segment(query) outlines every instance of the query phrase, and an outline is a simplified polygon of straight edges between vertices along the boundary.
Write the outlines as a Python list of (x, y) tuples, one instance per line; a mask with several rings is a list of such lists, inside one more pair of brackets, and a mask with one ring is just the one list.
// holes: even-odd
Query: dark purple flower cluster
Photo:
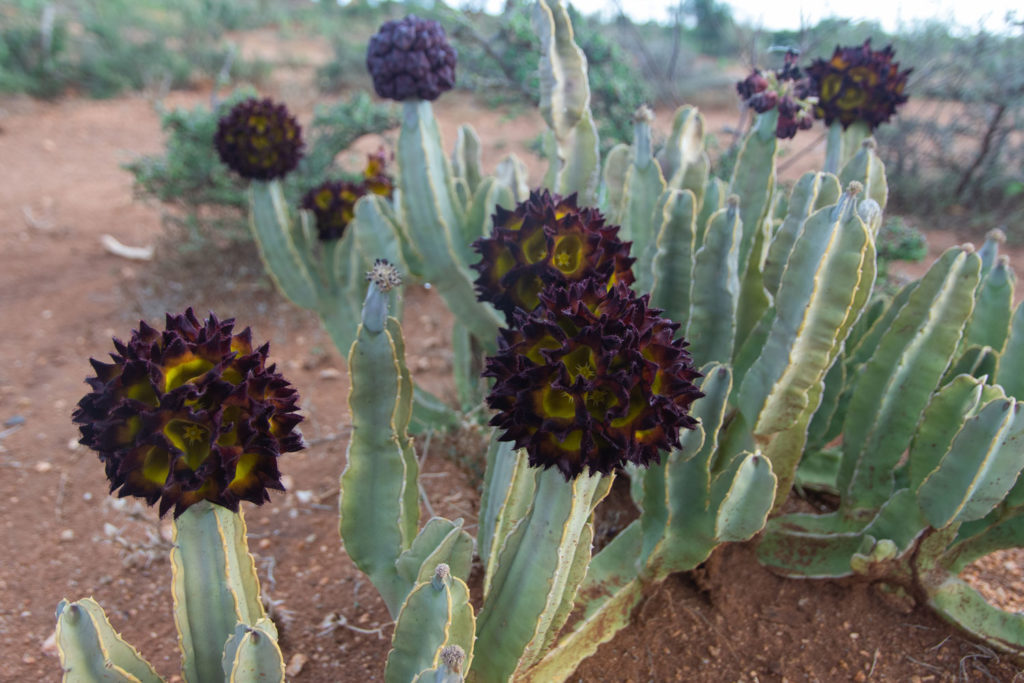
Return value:
[(546, 191), (535, 191), (512, 211), (497, 206), (491, 236), (476, 240), (472, 246), (481, 256), (481, 261), (471, 266), (480, 273), (475, 283), (479, 300), (490, 302), (504, 313), (510, 324), (515, 310), (520, 309), (529, 312), (539, 305), (539, 292), (549, 283), (565, 284), (595, 277), (609, 285), (619, 282), (632, 283), (634, 278), (631, 268), (634, 259), (629, 256), (630, 243), (624, 243), (618, 238), (619, 226), (607, 225), (598, 209), (577, 207), (576, 194), (564, 198)]
[(577, 207), (575, 194), (565, 198), (537, 191), (512, 211), (497, 209), (492, 236), (474, 243), (482, 261), (474, 266), (480, 275), (476, 283), (479, 299), (492, 302), (505, 313), (509, 328), (500, 330), (497, 354), (488, 358), (484, 375), (496, 379), (486, 403), (497, 412), (490, 424), (505, 430), (500, 438), (526, 450), (531, 466), (556, 468), (569, 480), (585, 472), (608, 473), (628, 462), (643, 466), (660, 461), (660, 451), (679, 446), (679, 430), (695, 428), (696, 422), (689, 414), (690, 403), (702, 395), (693, 382), (699, 375), (685, 349), (687, 343), (675, 335), (679, 325), (660, 316), (661, 310), (649, 308), (647, 296), (637, 297), (629, 287), (633, 280), (629, 243), (618, 240), (618, 226), (608, 225), (597, 209)]
[(808, 91), (817, 98), (814, 116), (825, 120), (827, 125), (838, 120), (845, 129), (856, 121), (864, 121), (872, 130), (889, 119), (909, 98), (904, 92), (911, 69), (900, 71), (898, 62), (894, 61), (894, 51), (891, 45), (877, 51), (871, 49), (869, 38), (862, 46), (836, 47), (831, 60), (817, 59), (808, 68)]
[(486, 403), (498, 412), (489, 423), (505, 431), (499, 438), (527, 451), (530, 466), (558, 469), (569, 481), (586, 471), (607, 474), (629, 462), (643, 467), (660, 461), (660, 452), (679, 446), (680, 429), (694, 429), (698, 423), (689, 413), (692, 402), (703, 395), (693, 382), (701, 376), (694, 366), (683, 339), (674, 337), (679, 325), (661, 317), (659, 310), (648, 307), (648, 296), (637, 297), (625, 283), (609, 286), (595, 277), (583, 281), (546, 287), (539, 295), (540, 305), (533, 311), (516, 310), (511, 328), (500, 330), (498, 354), (488, 358), (484, 376), (496, 379)]
[(309, 190), (301, 200), (300, 207), (313, 213), (319, 239), (324, 241), (342, 238), (347, 227), (354, 217), (354, 207), (359, 198), (368, 194), (375, 194), (387, 197), (392, 196), (394, 185), (393, 179), (386, 173), (386, 155), (383, 149), (376, 153), (368, 155), (368, 162), (361, 182), (328, 180)]
[(215, 146), (222, 161), (230, 168), (244, 178), (252, 180), (269, 180), (282, 177), (294, 169), (302, 157), (303, 145), (300, 126), (284, 105), (275, 103), (268, 98), (264, 99), (251, 98), (238, 103), (219, 121), (214, 140)]
[(813, 117), (811, 103), (807, 99), (804, 75), (797, 64), (798, 53), (790, 49), (785, 55), (783, 68), (770, 72), (755, 69), (746, 79), (737, 83), (736, 88), (742, 100), (757, 113), (765, 113), (777, 107), (779, 115), (776, 130), (777, 138), (786, 139), (794, 137), (798, 130), (806, 130), (813, 126)]
[(303, 449), (302, 437), (294, 430), (299, 421), (296, 390), (267, 361), (269, 344), (254, 349), (249, 328), (233, 335), (233, 320), (219, 321), (213, 316), (201, 323), (190, 308), (183, 315), (168, 315), (164, 332), (142, 322), (127, 344), (114, 338), (113, 363), (91, 360), (96, 376), (86, 380), (92, 389), (79, 403), (71, 419), (80, 426), (82, 444), (97, 451), (112, 487), (122, 497), (132, 495), (158, 505), (161, 516), (173, 506), (175, 517), (202, 499), (236, 511), (241, 499), (261, 504), (269, 499), (268, 489), (284, 490), (277, 464), (280, 454)]
[(411, 100), (434, 100), (455, 85), (456, 51), (449, 43), (444, 30), (439, 22), (411, 15), (402, 19), (385, 22), (369, 42), (367, 54), (367, 67), (372, 77), (376, 93), (380, 96), (398, 101)]

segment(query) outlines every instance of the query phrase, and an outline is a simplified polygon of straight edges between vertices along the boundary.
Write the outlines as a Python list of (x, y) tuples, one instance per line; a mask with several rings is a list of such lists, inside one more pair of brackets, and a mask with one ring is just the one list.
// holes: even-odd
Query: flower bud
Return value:
[(294, 170), (302, 156), (303, 146), (300, 126), (284, 106), (267, 99), (250, 98), (237, 104), (219, 121), (214, 140), (214, 144), (223, 163), (244, 178), (252, 180), (269, 180), (282, 177)]

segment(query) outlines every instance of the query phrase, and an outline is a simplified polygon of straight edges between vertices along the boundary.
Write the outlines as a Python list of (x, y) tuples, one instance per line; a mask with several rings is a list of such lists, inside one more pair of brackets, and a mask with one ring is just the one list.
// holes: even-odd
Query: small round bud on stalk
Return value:
[(649, 308), (647, 295), (637, 298), (623, 282), (609, 289), (604, 282), (593, 278), (578, 283), (549, 285), (539, 296), (540, 304), (532, 313), (515, 311), (512, 328), (500, 330), (498, 354), (487, 359), (484, 375), (496, 379), (486, 403), (498, 412), (489, 423), (504, 430), (499, 438), (527, 451), (531, 467), (556, 467), (569, 480), (585, 472), (609, 473), (628, 462), (641, 466), (660, 461), (660, 451), (678, 447), (680, 429), (693, 429), (697, 423), (689, 414), (690, 403), (702, 395), (693, 382), (700, 376), (685, 348), (685, 340), (673, 338), (679, 325), (660, 317), (660, 310)]
[(269, 344), (254, 349), (249, 328), (233, 335), (233, 320), (220, 321), (212, 315), (202, 324), (190, 308), (183, 315), (168, 315), (162, 332), (142, 322), (127, 344), (115, 339), (111, 363), (90, 360), (97, 375), (86, 380), (92, 389), (79, 403), (71, 419), (80, 426), (82, 444), (98, 452), (113, 491), (119, 489), (119, 496), (138, 496), (151, 505), (158, 503), (161, 516), (174, 506), (174, 517), (203, 499), (236, 511), (241, 499), (260, 504), (269, 500), (268, 489), (284, 490), (276, 461), (281, 454), (303, 449), (302, 437), (293, 430), (302, 419), (297, 413), (297, 392), (267, 361)]
[(395, 287), (401, 285), (401, 277), (397, 269), (385, 259), (377, 258), (371, 270), (367, 272), (366, 278), (370, 283), (362, 311), (362, 322), (366, 329), (374, 333), (379, 333), (383, 331), (386, 325), (388, 310), (388, 293)]
[(432, 579), (432, 584), (436, 589), (440, 589), (449, 579), (451, 575), (449, 564), (442, 563), (436, 566), (434, 577)]
[(269, 99), (250, 98), (237, 104), (219, 121), (214, 140), (215, 146), (222, 161), (230, 168), (244, 178), (252, 180), (269, 180), (282, 177), (294, 170), (302, 156), (303, 146), (300, 126), (284, 105), (275, 103)]
[(440, 660), (443, 666), (447, 667), (451, 673), (462, 673), (462, 668), (466, 659), (466, 653), (459, 645), (449, 645), (442, 649), (440, 655)]
[(549, 283), (565, 284), (596, 278), (608, 287), (618, 282), (630, 284), (635, 280), (630, 266), (636, 260), (629, 256), (629, 244), (618, 239), (619, 226), (606, 225), (603, 215), (594, 208), (578, 208), (575, 194), (563, 198), (545, 191), (532, 193), (511, 212), (499, 206), (493, 218), (494, 227), (490, 237), (480, 238), (473, 243), (474, 250), (481, 254), (481, 261), (471, 266), (480, 273), (475, 283), (479, 299), (490, 303), (503, 312), (510, 325), (517, 308), (528, 312), (540, 305), (539, 292)]
[(439, 22), (411, 15), (402, 19), (385, 22), (370, 40), (368, 46), (366, 63), (373, 80), (375, 91), (380, 96), (398, 101), (413, 100), (434, 100), (444, 92), (454, 87), (457, 56), (454, 48), (449, 44), (444, 30)]

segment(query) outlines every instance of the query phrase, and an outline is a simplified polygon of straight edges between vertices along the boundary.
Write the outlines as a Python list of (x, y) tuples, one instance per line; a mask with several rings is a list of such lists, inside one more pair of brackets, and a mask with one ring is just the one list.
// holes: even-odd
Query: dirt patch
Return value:
[[(281, 626), (285, 658), (306, 657), (299, 681), (380, 681), (391, 631), (387, 614), (373, 588), (345, 556), (337, 533), (337, 479), (344, 465), (348, 422), (345, 364), (314, 317), (280, 299), (253, 263), (209, 259), (206, 272), (169, 273), (167, 264), (130, 262), (105, 252), (99, 241), (104, 232), (133, 247), (155, 243), (161, 233), (159, 209), (133, 201), (130, 176), (118, 164), (160, 148), (159, 120), (145, 96), (99, 102), (72, 100), (47, 105), (21, 99), (0, 101), (0, 383), (0, 518), (3, 531), (0, 579), (0, 680), (55, 680), (59, 669), (50, 638), (57, 601), (93, 595), (106, 609), (115, 626), (173, 681), (178, 668), (167, 559), (167, 523), (136, 503), (111, 500), (97, 456), (79, 446), (69, 414), (86, 389), (87, 357), (105, 357), (113, 335), (126, 336), (142, 316), (157, 324), (163, 311), (180, 312), (187, 304), (254, 327), (254, 337), (271, 341), (271, 356), (303, 396), (303, 432), (310, 447), (281, 461), (290, 490), (263, 507), (246, 509), (251, 544), (265, 591)], [(928, 613), (895, 601), (868, 584), (780, 580), (758, 566), (750, 545), (726, 547), (698, 572), (674, 577), (648, 594), (628, 628), (582, 667), (574, 681), (665, 681), (1012, 680), (1016, 670), (1005, 660), (955, 635)], [(524, 158), (536, 181), (544, 167), (526, 148), (542, 127), (539, 117), (486, 109), (465, 97), (444, 97), (437, 111), (448, 146), (459, 122), (471, 120), (485, 142), (484, 167), (490, 169), (510, 150)], [(430, 292), (412, 288), (405, 322), (413, 373), (429, 390), (451, 395), (448, 313)], [(467, 447), (466, 442), (436, 443), (424, 463), (426, 494), (435, 513), (474, 522), (478, 501), (474, 475), (444, 455)], [(1024, 561), (1017, 551), (988, 558), (970, 570), (1016, 607), (1024, 595), (1018, 577)], [(735, 113), (725, 110), (708, 116), (720, 129)], [(610, 534), (629, 520), (625, 507), (605, 530)], [(180, 102), (199, 102), (209, 94), (180, 95)], [(378, 138), (359, 143), (375, 149)]]

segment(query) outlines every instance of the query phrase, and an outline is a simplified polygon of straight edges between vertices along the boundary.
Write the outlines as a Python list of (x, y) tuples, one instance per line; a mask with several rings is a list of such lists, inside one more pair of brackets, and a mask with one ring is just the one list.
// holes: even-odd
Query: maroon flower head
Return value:
[(497, 207), (493, 220), (494, 228), (490, 237), (478, 239), (472, 246), (482, 256), (481, 261), (471, 266), (480, 273), (475, 283), (479, 299), (490, 302), (503, 312), (511, 325), (514, 310), (531, 311), (540, 304), (539, 293), (549, 283), (565, 284), (594, 278), (609, 287), (619, 282), (630, 284), (635, 280), (631, 268), (634, 259), (629, 256), (630, 244), (618, 239), (619, 226), (607, 225), (600, 211), (592, 208), (578, 208), (575, 194), (563, 198), (545, 191), (535, 191), (512, 211)]
[(643, 466), (660, 461), (660, 451), (678, 447), (680, 429), (693, 429), (697, 423), (689, 414), (690, 404), (702, 394), (692, 381), (700, 377), (681, 339), (673, 339), (679, 325), (660, 317), (660, 311), (648, 307), (648, 296), (636, 297), (624, 282), (609, 289), (602, 281), (593, 278), (569, 284), (553, 283), (540, 294), (540, 305), (531, 313), (516, 311), (512, 328), (500, 330), (498, 354), (488, 358), (484, 375), (496, 379), (486, 403), (497, 412), (490, 423), (505, 431), (499, 438), (527, 451), (530, 465), (544, 468), (557, 467), (568, 481), (585, 471), (608, 473), (628, 462)]
[(369, 41), (367, 55), (367, 67), (372, 77), (376, 93), (380, 96), (398, 101), (411, 100), (434, 100), (444, 92), (454, 87), (457, 56), (454, 48), (449, 44), (444, 30), (438, 21), (422, 19), (413, 14), (402, 19), (385, 22)]
[(244, 178), (252, 180), (269, 180), (282, 177), (294, 170), (301, 158), (304, 146), (299, 125), (283, 104), (275, 104), (272, 100), (251, 98), (237, 104), (219, 121), (214, 142), (221, 160), (230, 168)]
[(818, 98), (814, 113), (817, 118), (824, 119), (827, 125), (838, 120), (844, 129), (856, 121), (863, 121), (873, 130), (879, 125), (887, 121), (908, 98), (904, 92), (911, 69), (899, 71), (899, 63), (894, 61), (894, 51), (891, 45), (879, 50), (872, 50), (868, 38), (863, 45), (848, 47), (837, 46), (830, 60), (816, 59), (806, 70), (809, 78), (808, 93)]
[(132, 495), (158, 505), (161, 516), (173, 506), (175, 518), (192, 505), (204, 499), (235, 511), (241, 499), (261, 504), (269, 499), (268, 489), (284, 490), (277, 464), (279, 455), (303, 448), (301, 436), (293, 430), (302, 419), (297, 413), (297, 393), (272, 365), (266, 366), (269, 344), (253, 349), (250, 328), (233, 335), (233, 320), (219, 321), (213, 316), (201, 323), (190, 308), (183, 315), (167, 316), (165, 330), (161, 332), (143, 322), (127, 344), (114, 338), (113, 363), (91, 360), (96, 376), (86, 379), (92, 390), (79, 403), (71, 419), (80, 426), (81, 443), (98, 452), (113, 490), (122, 497)]

